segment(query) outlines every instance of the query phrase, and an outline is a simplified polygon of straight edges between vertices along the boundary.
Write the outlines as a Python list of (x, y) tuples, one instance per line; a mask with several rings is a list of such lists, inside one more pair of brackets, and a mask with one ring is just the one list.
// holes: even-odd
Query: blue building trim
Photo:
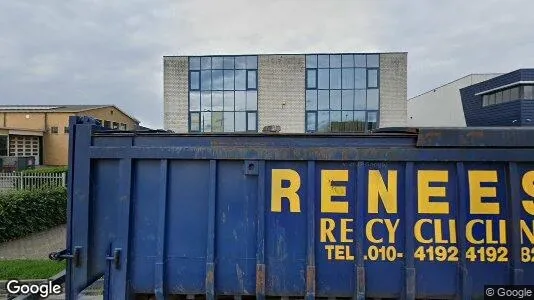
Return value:
[(467, 126), (534, 126), (534, 99), (524, 99), (522, 94), (519, 95), (519, 99), (511, 99), (507, 102), (487, 106), (483, 106), (483, 95), (481, 93), (497, 89), (497, 92), (501, 86), (504, 90), (512, 85), (524, 82), (534, 82), (534, 69), (519, 69), (512, 72), (498, 76), (488, 80), (460, 89), (461, 100)]

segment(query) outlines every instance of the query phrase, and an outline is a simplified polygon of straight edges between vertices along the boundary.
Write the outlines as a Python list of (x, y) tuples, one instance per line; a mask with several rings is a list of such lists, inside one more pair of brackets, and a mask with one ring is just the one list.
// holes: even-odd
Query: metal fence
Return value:
[(35, 189), (49, 187), (66, 187), (66, 173), (61, 173), (27, 174), (16, 172), (12, 173), (0, 173), (0, 191), (5, 190), (22, 190)]

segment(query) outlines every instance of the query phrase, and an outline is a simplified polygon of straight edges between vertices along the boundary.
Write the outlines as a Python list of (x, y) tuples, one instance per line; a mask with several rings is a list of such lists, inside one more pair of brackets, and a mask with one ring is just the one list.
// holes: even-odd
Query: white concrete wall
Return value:
[(461, 101), (460, 89), (492, 78), (500, 74), (473, 74), (464, 77), (415, 97), (408, 100), (407, 104), (408, 120), (408, 126), (415, 127), (466, 127), (465, 118)]
[(407, 123), (407, 109), (406, 105), (407, 95), (407, 53), (386, 53), (380, 55), (380, 101), (379, 124), (379, 128), (388, 127), (405, 127)]
[(164, 57), (164, 129), (168, 130), (172, 130), (178, 133), (188, 133), (188, 57)]
[(303, 133), (305, 130), (305, 55), (260, 55), (258, 58), (258, 97), (259, 131), (261, 132), (264, 126), (275, 125), (280, 125), (282, 133)]

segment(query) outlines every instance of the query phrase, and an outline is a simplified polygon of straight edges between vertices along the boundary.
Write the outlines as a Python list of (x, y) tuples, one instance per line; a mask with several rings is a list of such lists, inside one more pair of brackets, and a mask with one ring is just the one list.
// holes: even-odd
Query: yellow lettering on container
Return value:
[(341, 227), (340, 229), (341, 233), (340, 242), (345, 243), (349, 243), (354, 241), (350, 238), (348, 238), (348, 233), (353, 232), (353, 230), (352, 228), (348, 228), (347, 224), (353, 221), (353, 219), (341, 219), (340, 224), (341, 222)]
[(321, 170), (321, 213), (349, 213), (349, 206), (347, 201), (332, 201), (332, 197), (336, 196), (339, 197), (346, 196), (346, 186), (335, 186), (331, 183), (336, 182), (348, 182), (348, 170)]
[(466, 238), (470, 243), (475, 244), (482, 244), (484, 243), (484, 239), (480, 240), (476, 240), (473, 235), (473, 228), (475, 224), (484, 224), (484, 222), (483, 220), (475, 219), (474, 220), (470, 220), (466, 225)]
[(378, 213), (379, 196), (382, 201), (382, 203), (387, 213), (393, 214), (397, 212), (397, 170), (388, 170), (387, 188), (382, 177), (380, 171), (376, 170), (369, 170), (368, 195), (368, 209), (369, 213)]
[(486, 197), (490, 197), (495, 198), (497, 194), (496, 187), (482, 187), (481, 184), (483, 182), (490, 182), (494, 183), (497, 182), (497, 171), (477, 170), (469, 170), (468, 173), (469, 188), (470, 198), (470, 214), (499, 214), (500, 210), (499, 203), (486, 203), (482, 202), (482, 198)]
[(327, 218), (321, 218), (320, 221), (320, 241), (323, 243), (328, 241), (329, 242), (335, 243), (336, 241), (334, 236), (332, 232), (335, 228), (335, 223), (333, 219)]
[[(300, 187), (301, 183), (299, 174), (295, 171), (291, 169), (273, 169), (272, 172), (271, 200), (271, 212), (282, 212), (282, 198), (288, 199), (290, 206), (290, 212), (301, 213), (300, 201), (300, 197), (297, 193)], [(287, 188), (282, 187), (282, 182), (285, 180), (289, 181), (289, 185)]]
[(530, 243), (530, 244), (534, 244), (534, 219), (530, 228), (525, 220), (520, 220), (521, 238), (521, 244), (524, 244), (524, 237), (525, 235)]
[(429, 244), (433, 242), (433, 239), (425, 239), (422, 234), (422, 225), (425, 223), (432, 224), (432, 220), (428, 219), (421, 219), (417, 221), (416, 222), (414, 228), (414, 233), (416, 240), (420, 243), (425, 244)]
[(400, 220), (397, 219), (394, 224), (390, 219), (386, 219), (385, 222), (386, 227), (388, 232), (388, 242), (392, 244), (396, 243), (395, 242), (395, 234), (399, 224)]
[[(532, 197), (534, 197), (534, 171), (530, 171), (526, 173), (525, 173), (522, 178), (522, 186), (525, 193)], [(528, 214), (533, 215), (534, 215), (534, 199), (530, 199), (526, 200), (523, 200), (522, 203), (523, 208)]]
[(369, 220), (366, 225), (366, 234), (368, 241), (370, 241), (372, 243), (381, 243), (383, 242), (383, 238), (377, 239), (374, 237), (373, 232), (373, 227), (375, 223), (382, 223), (384, 222), (380, 219), (371, 219), (373, 220)]
[(418, 170), (418, 213), (427, 214), (449, 214), (449, 203), (443, 202), (431, 202), (430, 197), (446, 197), (446, 191), (445, 187), (430, 187), (431, 182), (448, 182), (448, 171), (444, 170), (443, 171), (433, 170)]

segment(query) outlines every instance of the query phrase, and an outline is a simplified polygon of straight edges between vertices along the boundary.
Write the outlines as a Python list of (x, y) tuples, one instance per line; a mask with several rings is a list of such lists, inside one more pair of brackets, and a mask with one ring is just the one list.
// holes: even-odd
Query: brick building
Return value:
[(257, 132), (270, 125), (280, 126), (283, 133), (326, 132), (366, 132), (378, 127), (406, 126), (407, 74), (407, 53), (337, 53), (333, 54), (281, 54), (228, 56), (167, 56), (163, 57), (164, 71), (164, 128), (180, 133), (191, 132)]
[(68, 164), (68, 127), (69, 117), (74, 115), (95, 117), (106, 127), (118, 129), (129, 130), (137, 129), (139, 121), (128, 115), (118, 108), (112, 105), (33, 105), (28, 106), (16, 105), (1, 105), (0, 110), (0, 156), (34, 156), (37, 165), (63, 166)]

